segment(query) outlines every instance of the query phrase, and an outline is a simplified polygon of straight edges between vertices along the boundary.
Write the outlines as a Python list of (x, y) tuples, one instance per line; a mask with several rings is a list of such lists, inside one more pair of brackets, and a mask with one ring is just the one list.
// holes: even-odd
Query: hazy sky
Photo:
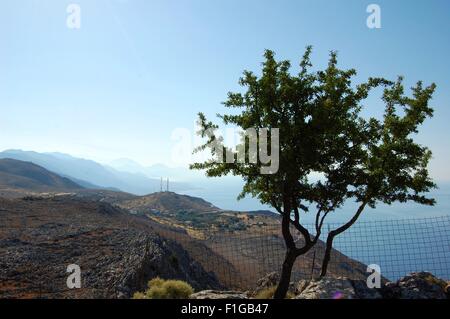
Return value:
[[(176, 128), (193, 129), (196, 113), (201, 110), (211, 116), (222, 110), (221, 104), (229, 90), (238, 90), (237, 80), (244, 69), (259, 71), (264, 48), (273, 49), (279, 58), (292, 60), (295, 67), (307, 44), (314, 45), (313, 62), (317, 68), (326, 65), (329, 50), (339, 50), (340, 67), (355, 67), (359, 72), (357, 79), (363, 80), (370, 76), (382, 76), (394, 79), (400, 74), (405, 76), (408, 87), (418, 80), (437, 83), (438, 88), (433, 101), (436, 116), (424, 126), (419, 140), (433, 149), (432, 173), (438, 180), (450, 180), (450, 123), (450, 82), (449, 77), (450, 1), (337, 1), (185, 0), (138, 1), (102, 0), (2, 0), (0, 9), (0, 150), (11, 148), (40, 151), (57, 151), (105, 162), (122, 157), (130, 158), (144, 164), (161, 162), (171, 165), (172, 133)], [(66, 24), (67, 7), (72, 2), (81, 6), (81, 29), (69, 29)], [(381, 7), (381, 29), (369, 29), (366, 25), (367, 7), (372, 2)], [(376, 96), (368, 100), (369, 114), (379, 114), (381, 107)]]

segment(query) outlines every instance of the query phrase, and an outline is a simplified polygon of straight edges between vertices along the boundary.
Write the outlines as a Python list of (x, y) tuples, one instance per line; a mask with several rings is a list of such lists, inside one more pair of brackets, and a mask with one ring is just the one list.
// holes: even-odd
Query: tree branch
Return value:
[(290, 219), (291, 222), (294, 226), (303, 236), (305, 240), (305, 246), (310, 246), (312, 243), (310, 234), (308, 230), (300, 224), (299, 215), (299, 213), (297, 205), (294, 205), (293, 209), (294, 211), (294, 216), (295, 220), (293, 221)]

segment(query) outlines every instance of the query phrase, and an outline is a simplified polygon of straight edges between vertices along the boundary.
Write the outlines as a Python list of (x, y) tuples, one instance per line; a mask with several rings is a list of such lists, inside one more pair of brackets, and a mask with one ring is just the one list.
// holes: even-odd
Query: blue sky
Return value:
[[(0, 12), (0, 150), (12, 148), (40, 151), (57, 151), (105, 162), (126, 156), (143, 164), (165, 163), (170, 165), (171, 135), (175, 128), (193, 129), (196, 113), (202, 111), (211, 116), (223, 110), (221, 104), (229, 90), (239, 90), (237, 80), (244, 69), (259, 71), (264, 49), (269, 48), (275, 51), (279, 59), (289, 59), (296, 65), (306, 45), (314, 45), (313, 62), (316, 67), (324, 67), (329, 50), (338, 50), (340, 66), (346, 68), (355, 67), (359, 73), (356, 80), (363, 80), (370, 76), (393, 78), (403, 74), (409, 87), (419, 79), (427, 83), (436, 82), (438, 87), (433, 102), (436, 116), (423, 126), (419, 141), (430, 146), (435, 154), (431, 166), (433, 176), (439, 180), (450, 181), (449, 105), (450, 100), (449, 59), (450, 43), (450, 1), (330, 1), (192, 0), (188, 1), (110, 0), (2, 0)], [(382, 29), (369, 29), (366, 25), (366, 8), (372, 2), (381, 6)], [(66, 8), (72, 2), (81, 6), (81, 30), (68, 29)], [(382, 106), (376, 95), (367, 100), (369, 115), (378, 115)]]

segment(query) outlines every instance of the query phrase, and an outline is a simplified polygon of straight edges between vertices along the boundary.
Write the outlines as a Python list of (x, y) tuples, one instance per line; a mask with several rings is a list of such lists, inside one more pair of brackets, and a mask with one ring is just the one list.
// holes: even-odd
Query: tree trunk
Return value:
[[(295, 261), (297, 257), (304, 254), (309, 251), (316, 242), (312, 242), (309, 236), (309, 232), (299, 224), (297, 228), (304, 237), (305, 241), (305, 246), (299, 249), (296, 246), (292, 235), (290, 231), (291, 220), (290, 215), (292, 206), (290, 200), (286, 200), (285, 199), (283, 207), (284, 210), (282, 216), (282, 233), (286, 246), (286, 252), (285, 259), (282, 266), (282, 271), (280, 281), (276, 290), (274, 294), (274, 299), (284, 299), (288, 291), (290, 282), (292, 269)], [(298, 223), (298, 215), (295, 221)]]
[(286, 246), (286, 252), (285, 259), (282, 266), (282, 271), (280, 281), (276, 290), (274, 294), (274, 299), (284, 299), (288, 290), (290, 281), (292, 268), (294, 263), (297, 256), (296, 251), (296, 246), (294, 240), (290, 231), (290, 220), (291, 206), (289, 200), (285, 200), (283, 207), (284, 210), (282, 218), (282, 233)]
[(333, 244), (334, 234), (330, 232), (330, 233), (327, 238), (326, 243), (326, 247), (324, 257), (322, 263), (320, 278), (326, 276), (328, 265), (331, 257), (331, 253)]
[(333, 245), (333, 241), (335, 237), (336, 236), (342, 233), (352, 226), (357, 220), (366, 206), (367, 201), (364, 201), (359, 207), (356, 213), (355, 214), (347, 223), (333, 231), (329, 232), (326, 243), (326, 248), (323, 261), (322, 263), (322, 267), (320, 277), (322, 277), (326, 276), (328, 265), (331, 257), (331, 253)]
[(284, 299), (288, 291), (291, 277), (291, 274), (294, 263), (296, 259), (296, 255), (295, 251), (288, 249), (282, 267), (282, 271), (280, 281), (276, 290), (274, 294), (274, 299)]

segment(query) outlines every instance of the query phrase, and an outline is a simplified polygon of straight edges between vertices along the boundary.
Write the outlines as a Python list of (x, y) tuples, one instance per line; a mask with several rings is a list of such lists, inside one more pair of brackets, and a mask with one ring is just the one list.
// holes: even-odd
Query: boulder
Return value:
[(299, 280), (295, 286), (294, 291), (295, 294), (297, 295), (303, 292), (309, 284), (311, 282), (307, 280)]
[(293, 299), (354, 299), (356, 296), (355, 291), (351, 282), (351, 281), (346, 278), (338, 277), (340, 278), (323, 278), (320, 280), (314, 280), (309, 283), (303, 290), (300, 294)]
[(249, 299), (249, 298), (246, 293), (234, 291), (226, 291), (208, 290), (205, 290), (195, 293), (190, 296), (190, 299)]
[(301, 280), (297, 285), (297, 291), (298, 295), (294, 299), (381, 299), (382, 296), (378, 289), (374, 289), (368, 288), (366, 282), (362, 280), (352, 280), (345, 277), (331, 278), (333, 277), (328, 277), (318, 280), (309, 281)]
[(382, 299), (383, 297), (380, 291), (380, 289), (373, 288), (369, 288), (366, 281), (362, 280), (351, 280), (351, 282), (355, 291), (355, 299)]
[(265, 275), (265, 276), (261, 278), (257, 281), (256, 288), (255, 290), (258, 291), (275, 286), (277, 285), (280, 279), (280, 276), (278, 272), (272, 272)]
[(396, 282), (388, 282), (382, 290), (383, 296), (384, 298), (393, 299), (446, 299), (447, 297), (446, 290), (447, 282), (436, 277), (428, 272), (414, 272), (400, 279)]

